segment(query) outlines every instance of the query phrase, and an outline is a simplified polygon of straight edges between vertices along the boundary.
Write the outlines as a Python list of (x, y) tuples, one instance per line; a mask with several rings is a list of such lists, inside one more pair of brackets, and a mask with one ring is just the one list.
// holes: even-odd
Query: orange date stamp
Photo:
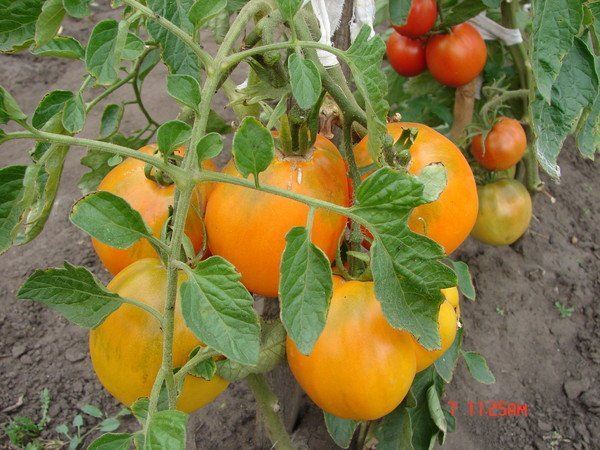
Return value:
[(511, 402), (503, 400), (497, 400), (475, 401), (469, 400), (463, 404), (450, 400), (447, 403), (449, 407), (449, 411), (452, 416), (459, 414), (470, 416), (485, 417), (527, 417), (529, 412), (528, 404), (524, 403), (516, 402)]

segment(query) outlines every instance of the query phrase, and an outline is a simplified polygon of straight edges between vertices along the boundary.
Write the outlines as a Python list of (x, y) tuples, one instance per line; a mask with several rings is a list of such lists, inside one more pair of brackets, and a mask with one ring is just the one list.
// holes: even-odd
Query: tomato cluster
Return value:
[(453, 87), (458, 87), (467, 84), (478, 76), (485, 66), (487, 55), (486, 44), (478, 31), (471, 24), (463, 23), (453, 27), (447, 33), (428, 35), (436, 22), (438, 14), (436, 0), (413, 0), (405, 24), (401, 26), (395, 26), (387, 42), (387, 56), (391, 66), (401, 75), (407, 77), (415, 76), (428, 69), (434, 78), (443, 84)]

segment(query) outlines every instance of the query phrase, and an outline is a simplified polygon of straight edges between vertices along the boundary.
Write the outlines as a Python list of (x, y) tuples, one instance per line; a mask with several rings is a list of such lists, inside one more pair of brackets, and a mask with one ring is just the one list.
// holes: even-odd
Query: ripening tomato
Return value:
[(478, 135), (473, 138), (470, 149), (473, 156), (483, 167), (489, 170), (506, 170), (513, 166), (520, 161), (526, 151), (527, 141), (526, 134), (522, 126), (517, 120), (505, 117), (501, 117), (494, 125), (486, 137), (483, 145), (482, 135)]
[(340, 418), (359, 420), (375, 420), (394, 410), (406, 396), (414, 378), (416, 365), (414, 348), (411, 337), (408, 333), (392, 328), (386, 320), (382, 312), (380, 302), (376, 299), (372, 282), (340, 281), (335, 284), (325, 327), (310, 356), (303, 355), (288, 336), (286, 346), (288, 363), (296, 379), (307, 394), (322, 409)]
[(413, 37), (417, 37), (429, 32), (436, 22), (438, 14), (436, 0), (412, 0), (411, 4), (405, 25), (399, 26), (393, 26), (398, 33), (405, 36)]
[(457, 287), (450, 287), (452, 288), (441, 289), (442, 293), (447, 301), (452, 305), (456, 312), (457, 315), (460, 319), (460, 300), (459, 302), (460, 295)]
[(403, 36), (393, 31), (387, 42), (387, 56), (388, 60), (397, 73), (403, 76), (408, 77), (415, 76), (421, 73), (426, 69), (425, 48), (425, 43), (422, 41)]
[[(212, 254), (221, 256), (233, 263), (242, 276), (242, 282), (249, 291), (269, 297), (277, 297), (278, 291), (280, 261), (285, 245), (285, 236), (293, 227), (306, 225), (309, 207), (299, 202), (264, 192), (224, 183), (215, 183), (207, 203), (205, 219), (209, 248)], [(349, 204), (349, 190), (344, 161), (334, 143), (319, 135), (315, 142), (313, 151), (306, 157), (286, 157), (278, 153), (268, 168), (259, 175), (260, 185), (276, 187), (345, 206)], [(312, 230), (311, 239), (332, 261), (335, 256), (338, 242), (346, 223), (347, 218), (319, 208), (315, 214)], [(241, 178), (232, 160), (222, 172)]]
[[(163, 186), (147, 178), (144, 173), (145, 162), (132, 158), (127, 158), (108, 173), (98, 186), (98, 190), (107, 191), (120, 197), (127, 201), (131, 207), (139, 212), (155, 237), (160, 237), (162, 229), (169, 215), (169, 207), (173, 205), (175, 185)], [(139, 259), (157, 257), (157, 254), (146, 239), (142, 238), (127, 249), (117, 249), (92, 238), (93, 246), (103, 264), (112, 275), (116, 275), (123, 269)], [(202, 247), (203, 237), (203, 227), (201, 215), (208, 193), (207, 184), (200, 185), (193, 193), (185, 227), (186, 234), (190, 239), (196, 252)], [(153, 154), (156, 149), (156, 145), (148, 145), (138, 151), (148, 154)], [(214, 164), (210, 161), (204, 161), (205, 168), (215, 170)], [(178, 153), (182, 153), (181, 148)]]
[[(388, 124), (387, 128), (394, 141), (398, 141), (403, 129), (417, 128), (418, 132), (416, 139), (410, 149), (411, 160), (408, 166), (408, 171), (413, 174), (419, 174), (424, 167), (433, 163), (442, 163), (446, 170), (447, 182), (446, 187), (440, 196), (436, 201), (420, 206), (414, 209), (409, 219), (408, 224), (413, 231), (423, 234), (434, 240), (444, 248), (447, 254), (452, 253), (468, 236), (476, 220), (478, 207), (477, 188), (471, 168), (459, 149), (447, 138), (426, 125), (415, 123), (401, 122)], [(366, 137), (354, 147), (354, 151), (359, 168), (366, 167), (372, 163), (367, 147), (368, 137)]]
[(478, 188), (480, 204), (477, 220), (471, 234), (476, 239), (484, 243), (496, 246), (512, 244), (525, 233), (530, 223), (532, 215), (532, 204), (531, 197), (525, 186), (515, 179), (503, 179)]
[(445, 300), (440, 306), (438, 318), (438, 323), (441, 340), (441, 348), (437, 350), (428, 350), (423, 347), (413, 338), (415, 347), (416, 361), (416, 371), (419, 372), (427, 368), (443, 355), (452, 345), (456, 336), (458, 319), (455, 309), (449, 300)]
[[(123, 304), (100, 325), (91, 331), (89, 342), (91, 359), (95, 371), (102, 385), (116, 398), (128, 407), (139, 398), (149, 396), (152, 387), (162, 361), (162, 330), (157, 320), (148, 313), (133, 305)], [(167, 271), (159, 260), (150, 258), (137, 261), (119, 273), (108, 285), (109, 290), (122, 296), (137, 300), (158, 310), (163, 312), (167, 282)], [(228, 382), (216, 375), (209, 381), (188, 374), (184, 381), (182, 392), (176, 405), (179, 410), (190, 413), (213, 401), (228, 386)], [(182, 367), (188, 359), (190, 352), (201, 343), (185, 325), (178, 299), (176, 304), (174, 320), (174, 333), (173, 362), (175, 367)], [(179, 285), (188, 278), (184, 272), (179, 272)]]
[(426, 56), (427, 66), (433, 77), (441, 83), (448, 86), (457, 87), (467, 84), (478, 76), (485, 66), (487, 55), (487, 50), (485, 42), (479, 32), (471, 24), (464, 23), (453, 27), (449, 34), (438, 34), (430, 37), (426, 47)]

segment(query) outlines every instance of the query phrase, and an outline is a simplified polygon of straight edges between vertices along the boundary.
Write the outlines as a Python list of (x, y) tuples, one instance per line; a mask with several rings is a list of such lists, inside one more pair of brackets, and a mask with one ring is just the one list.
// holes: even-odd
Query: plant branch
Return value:
[(527, 100), (529, 93), (529, 89), (518, 89), (520, 90), (506, 91), (501, 94), (494, 97), (484, 104), (480, 112), (481, 116), (487, 125), (491, 125), (491, 124), (487, 117), (491, 109), (496, 107), (511, 99), (520, 98)]

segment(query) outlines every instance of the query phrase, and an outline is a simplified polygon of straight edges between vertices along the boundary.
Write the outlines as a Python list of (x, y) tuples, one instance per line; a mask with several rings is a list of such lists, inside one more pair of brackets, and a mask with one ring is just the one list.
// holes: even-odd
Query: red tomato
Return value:
[(412, 39), (394, 32), (393, 31), (387, 42), (387, 56), (390, 63), (397, 73), (403, 76), (408, 77), (414, 76), (423, 72), (426, 68), (425, 46), (424, 42), (416, 39)]
[(492, 129), (487, 135), (485, 139), (485, 147), (482, 143), (482, 135), (478, 135), (473, 138), (470, 149), (473, 156), (482, 166), (489, 170), (505, 170), (515, 165), (523, 156), (526, 150), (527, 142), (526, 134), (522, 126), (517, 120), (511, 118), (501, 117), (495, 124)]
[(457, 87), (467, 84), (478, 76), (485, 66), (487, 55), (486, 44), (478, 31), (471, 24), (463, 23), (452, 28), (450, 33), (431, 36), (426, 47), (426, 58), (427, 66), (433, 77), (441, 83), (453, 87)]
[(435, 0), (412, 0), (409, 12), (405, 25), (401, 26), (393, 26), (397, 32), (403, 35), (411, 37), (417, 37), (429, 32), (436, 22), (438, 14), (436, 2)]

